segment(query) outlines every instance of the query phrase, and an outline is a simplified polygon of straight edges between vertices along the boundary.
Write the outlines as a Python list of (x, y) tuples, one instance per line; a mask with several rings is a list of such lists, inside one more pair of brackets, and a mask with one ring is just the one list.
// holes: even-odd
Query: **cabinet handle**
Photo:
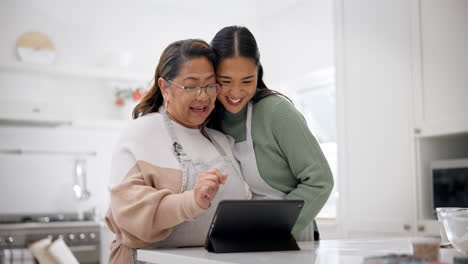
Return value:
[(424, 232), (425, 230), (425, 226), (423, 225), (419, 225), (418, 228), (419, 233), (420, 232)]
[(407, 224), (406, 223), (403, 227), (404, 230), (406, 231), (410, 231), (411, 229), (411, 225)]
[(416, 134), (420, 134), (421, 133), (421, 129), (419, 128), (414, 128), (414, 133)]

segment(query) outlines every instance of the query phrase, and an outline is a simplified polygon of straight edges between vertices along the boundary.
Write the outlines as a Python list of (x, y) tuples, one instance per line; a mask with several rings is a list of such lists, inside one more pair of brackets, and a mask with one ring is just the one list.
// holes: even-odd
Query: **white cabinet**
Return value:
[(423, 233), (431, 235), (437, 235), (439, 232), (439, 228), (433, 210), (433, 197), (432, 174), (430, 170), (430, 162), (436, 160), (468, 158), (468, 132), (457, 134), (432, 137), (420, 136), (416, 138), (416, 156), (417, 172), (416, 176), (417, 188), (417, 217), (419, 225), (424, 227)]
[(337, 43), (338, 75), (337, 84), (339, 134), (341, 139), (338, 143), (339, 148), (340, 176), (341, 209), (339, 216), (348, 236), (399, 236), (409, 234), (414, 230), (415, 217), (414, 212), (415, 205), (413, 167), (412, 116), (412, 81), (411, 39), (410, 16), (407, 0), (391, 1), (360, 0), (351, 2), (339, 0), (338, 5)]
[(468, 18), (468, 2), (463, 0), (448, 0), (444, 1), (432, 0), (420, 0), (414, 1), (413, 16), (413, 34), (415, 66), (414, 106), (415, 114), (415, 138), (417, 213), (418, 226), (422, 227), (424, 234), (435, 235), (439, 234), (439, 227), (433, 211), (433, 198), (432, 175), (430, 169), (430, 164), (432, 160), (467, 158), (468, 154)]
[(415, 41), (419, 42), (419, 52), (415, 55), (420, 56), (421, 67), (416, 77), (420, 83), (416, 88), (416, 126), (420, 135), (441, 135), (468, 131), (468, 1), (462, 0), (420, 0), (419, 5), (420, 13), (415, 13), (416, 19), (416, 30), (420, 32)]
[(463, 0), (440, 1), (436, 0), (391, 1), (385, 0), (361, 0), (352, 2), (336, 0), (337, 82), (340, 185), (341, 198), (339, 216), (346, 234), (352, 237), (416, 235), (438, 235), (439, 229), (432, 210), (432, 184), (429, 164), (433, 159), (468, 158), (468, 15), (468, 2)]

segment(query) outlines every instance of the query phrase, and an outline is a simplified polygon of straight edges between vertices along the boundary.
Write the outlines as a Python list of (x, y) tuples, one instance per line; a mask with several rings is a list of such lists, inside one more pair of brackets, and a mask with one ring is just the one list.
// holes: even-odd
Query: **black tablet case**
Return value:
[(221, 253), (236, 252), (271, 251), (296, 250), (300, 250), (291, 232), (304, 203), (302, 200), (224, 200), (219, 203), (207, 236), (205, 247), (209, 252)]

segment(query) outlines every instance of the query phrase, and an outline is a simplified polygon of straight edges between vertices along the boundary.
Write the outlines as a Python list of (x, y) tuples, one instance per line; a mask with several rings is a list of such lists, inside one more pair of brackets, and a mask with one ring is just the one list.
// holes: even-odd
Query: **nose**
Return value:
[(238, 97), (242, 97), (245, 93), (244, 89), (245, 89), (242, 85), (238, 84), (234, 84), (227, 87), (221, 89), (224, 89), (224, 94), (228, 95), (229, 96), (237, 98)]
[(200, 101), (207, 100), (211, 97), (208, 94), (207, 87), (202, 87), (196, 99)]

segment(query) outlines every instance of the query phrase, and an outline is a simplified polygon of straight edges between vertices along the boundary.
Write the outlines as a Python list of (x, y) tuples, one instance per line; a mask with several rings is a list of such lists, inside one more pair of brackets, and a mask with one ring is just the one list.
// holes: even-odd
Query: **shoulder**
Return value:
[(298, 119), (303, 119), (302, 115), (289, 100), (284, 97), (280, 95), (271, 95), (262, 99), (255, 103), (253, 109), (254, 115), (261, 116), (260, 118), (270, 121), (276, 121), (274, 120), (283, 121), (287, 121), (283, 119), (291, 118), (295, 119), (300, 118)]
[(270, 95), (263, 98), (254, 104), (254, 109), (261, 110), (273, 110), (277, 107), (287, 103), (287, 104), (291, 104), (286, 98), (280, 95)]
[[(139, 141), (144, 140), (147, 138), (153, 138), (153, 140), (157, 140), (160, 136), (164, 129), (162, 116), (158, 113), (150, 113), (136, 119), (129, 121), (123, 129), (120, 138), (121, 141)], [(156, 133), (159, 136), (155, 136)]]

